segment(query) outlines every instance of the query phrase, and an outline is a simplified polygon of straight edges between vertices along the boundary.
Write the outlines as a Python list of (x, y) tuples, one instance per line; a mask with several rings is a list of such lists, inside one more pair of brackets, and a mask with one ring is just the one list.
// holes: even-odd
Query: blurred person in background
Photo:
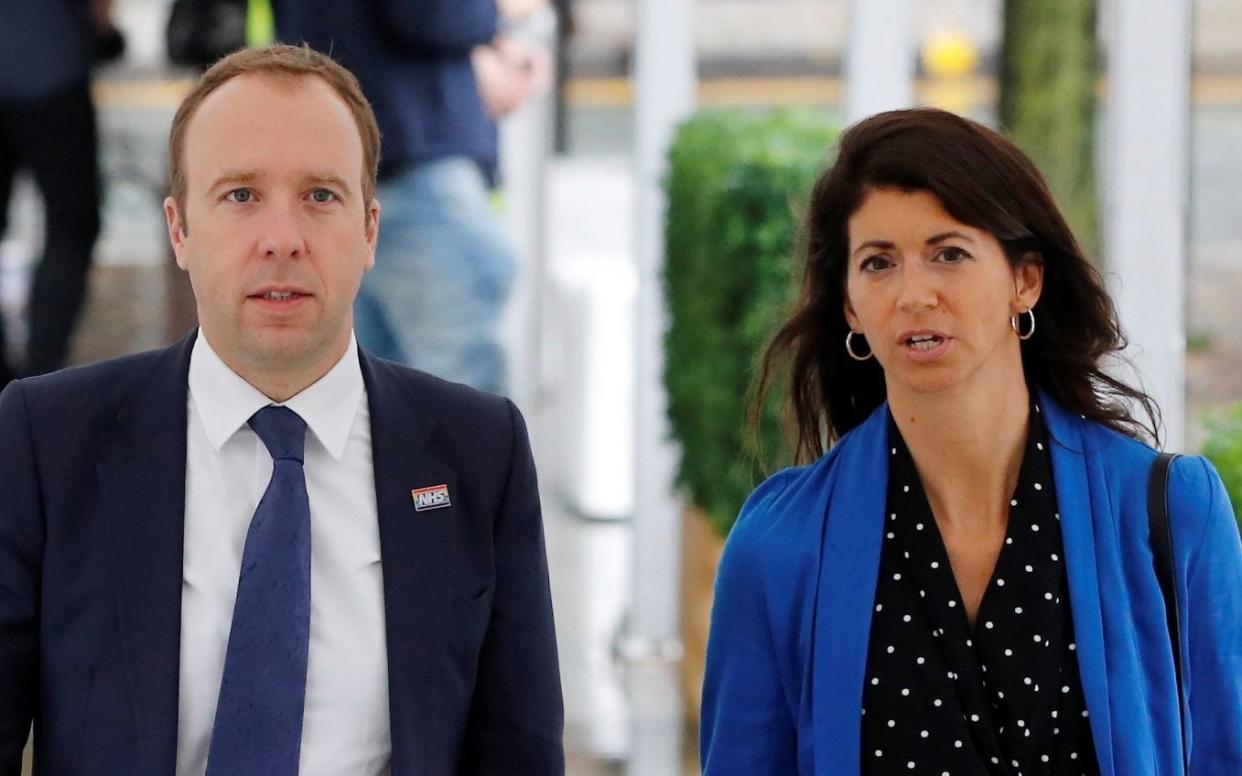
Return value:
[[(881, 113), (850, 128), (841, 138), (838, 158), (813, 189), (807, 224), (808, 250), (801, 298), (767, 354), (760, 387), (786, 373), (802, 467), (779, 472), (753, 492), (728, 540), (718, 574), (703, 698), (701, 753), (705, 774), (1133, 774), (1242, 774), (1242, 545), (1223, 483), (1205, 458), (1180, 457), (1166, 478), (1173, 573), (1158, 572), (1159, 546), (1149, 529), (1148, 497), (1157, 452), (1139, 439), (1159, 426), (1151, 398), (1104, 371), (1104, 361), (1125, 346), (1113, 304), (1058, 210), (1041, 175), (1015, 145), (978, 124), (935, 109)], [(1165, 582), (1178, 605), (1166, 607)], [(1150, 430), (1134, 413), (1146, 409)]]
[(5, 233), (14, 177), (19, 170), (29, 172), (40, 193), (45, 215), (43, 252), (36, 264), (28, 304), (28, 336), (24, 367), (10, 363), (2, 319), (0, 323), (0, 387), (21, 373), (41, 374), (64, 366), (74, 329), (85, 300), (93, 250), (100, 228), (100, 187), (96, 117), (90, 91), (91, 71), (97, 59), (117, 56), (121, 43), (110, 17), (111, 0), (7, 0), (0, 9), (0, 238)]
[(497, 181), (498, 151), (497, 120), (520, 107), (548, 82), (550, 71), (547, 54), (502, 32), (506, 19), (520, 17), (543, 5), (539, 0), (280, 0), (273, 0), (278, 39), (305, 43), (332, 56), (357, 75), (376, 112), (384, 142), (378, 196), (385, 210), (385, 232), (378, 248), (376, 269), (365, 278), (356, 309), (359, 342), (377, 355), (497, 394), (505, 391), (506, 365), (497, 327), (516, 273), (516, 253), (493, 207), (490, 191)]

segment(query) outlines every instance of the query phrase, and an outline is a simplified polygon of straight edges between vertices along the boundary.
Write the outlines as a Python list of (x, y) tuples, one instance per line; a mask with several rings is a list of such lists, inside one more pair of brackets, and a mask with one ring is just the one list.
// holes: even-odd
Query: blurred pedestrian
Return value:
[(384, 234), (378, 248), (376, 269), (365, 278), (355, 313), (359, 341), (377, 355), (492, 392), (504, 392), (506, 370), (498, 326), (515, 274), (516, 254), (493, 208), (490, 191), (497, 181), (498, 145), (496, 120), (521, 106), (548, 78), (547, 58), (528, 45), (501, 34), (503, 17), (524, 15), (540, 3), (529, 0), (364, 0), (274, 0), (278, 39), (305, 43), (330, 54), (357, 75), (375, 110), (384, 140), (378, 196), (383, 206)]
[(98, 55), (116, 55), (119, 39), (110, 19), (110, 0), (7, 0), (0, 25), (0, 235), (4, 234), (13, 181), (18, 171), (28, 171), (41, 194), (45, 213), (44, 246), (36, 265), (28, 305), (29, 334), (24, 367), (9, 362), (2, 320), (0, 324), (0, 387), (19, 373), (40, 374), (60, 368), (66, 361), (72, 335), (86, 296), (89, 269), (100, 224), (100, 182), (97, 157), (98, 144), (95, 112), (90, 93), (91, 69)]

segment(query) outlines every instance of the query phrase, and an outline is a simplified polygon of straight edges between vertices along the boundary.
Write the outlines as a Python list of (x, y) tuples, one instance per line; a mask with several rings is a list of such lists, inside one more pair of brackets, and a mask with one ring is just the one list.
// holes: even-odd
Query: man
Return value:
[(164, 202), (172, 245), (195, 290), (201, 329), (166, 349), (13, 383), (0, 397), (0, 774), (14, 774), (33, 718), (36, 767), (53, 774), (561, 774), (563, 719), (541, 519), (533, 464), (522, 419), (509, 401), (375, 359), (355, 346), (350, 310), (364, 272), (372, 265), (381, 213), (372, 193), (379, 142), (373, 116), (352, 75), (310, 49), (279, 46), (231, 54), (207, 72), (179, 108), (170, 136), (173, 194)]
[(380, 170), (380, 198), (385, 203), (386, 231), (379, 245), (377, 267), (364, 281), (357, 306), (359, 342), (372, 352), (445, 378), (499, 394), (505, 391), (506, 370), (498, 326), (510, 292), (517, 262), (514, 249), (493, 209), (489, 189), (494, 182), (497, 164), (497, 133), (494, 119), (519, 107), (546, 78), (546, 58), (518, 41), (498, 35), (502, 12), (525, 10), (529, 0), (296, 0), (272, 0), (280, 40), (302, 42), (331, 55), (357, 75), (376, 112), (385, 145)]
[(93, 250), (100, 226), (100, 187), (97, 156), (96, 118), (90, 92), (91, 71), (96, 55), (96, 36), (111, 29), (109, 0), (16, 0), (0, 10), (0, 240), (4, 235), (12, 185), (17, 171), (28, 171), (39, 190), (45, 215), (43, 252), (35, 267), (28, 309), (29, 335), (26, 342), (24, 367), (10, 361), (2, 318), (0, 322), (0, 389), (17, 374), (41, 374), (64, 366), (74, 329), (85, 299)]

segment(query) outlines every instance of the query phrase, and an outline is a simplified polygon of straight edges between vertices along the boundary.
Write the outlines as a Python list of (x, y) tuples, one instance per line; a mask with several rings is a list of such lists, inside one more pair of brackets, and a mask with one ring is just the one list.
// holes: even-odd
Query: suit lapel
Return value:
[(148, 774), (170, 773), (175, 769), (180, 655), (180, 623), (185, 496), (188, 364), (194, 337), (189, 337), (160, 354), (147, 372), (134, 380), (134, 388), (117, 417), (119, 429), (114, 449), (105, 451), (97, 471), (130, 693), (131, 712), (138, 732), (141, 763)]
[(1079, 670), (1098, 759), (1104, 776), (1114, 773), (1109, 689), (1097, 561), (1089, 474), (1081, 423), (1050, 397), (1041, 393), (1040, 400), (1052, 441), (1052, 460), (1068, 579)]
[(411, 491), (416, 488), (447, 485), (451, 500), (458, 501), (456, 473), (427, 445), (435, 422), (425, 408), (399, 389), (389, 367), (359, 351), (371, 419), (373, 459), (380, 536), (388, 654), (389, 694), (393, 773), (423, 772), (431, 758), (430, 749), (443, 741), (441, 715), (445, 702), (439, 683), (445, 665), (441, 657), (449, 614), (455, 515), (460, 505), (417, 512)]
[(859, 716), (880, 553), (888, 472), (887, 437), (887, 403), (876, 410), (841, 451), (830, 483), (825, 515), (827, 520), (816, 605), (812, 667), (812, 690), (816, 771), (826, 773), (857, 773), (859, 768), (861, 725)]

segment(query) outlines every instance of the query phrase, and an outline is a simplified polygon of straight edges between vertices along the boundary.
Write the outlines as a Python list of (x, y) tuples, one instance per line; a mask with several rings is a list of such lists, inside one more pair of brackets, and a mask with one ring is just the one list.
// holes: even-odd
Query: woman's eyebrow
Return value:
[(957, 231), (949, 231), (934, 235), (926, 240), (926, 245), (934, 245), (949, 239), (960, 239), (969, 242), (974, 242), (969, 236)]

